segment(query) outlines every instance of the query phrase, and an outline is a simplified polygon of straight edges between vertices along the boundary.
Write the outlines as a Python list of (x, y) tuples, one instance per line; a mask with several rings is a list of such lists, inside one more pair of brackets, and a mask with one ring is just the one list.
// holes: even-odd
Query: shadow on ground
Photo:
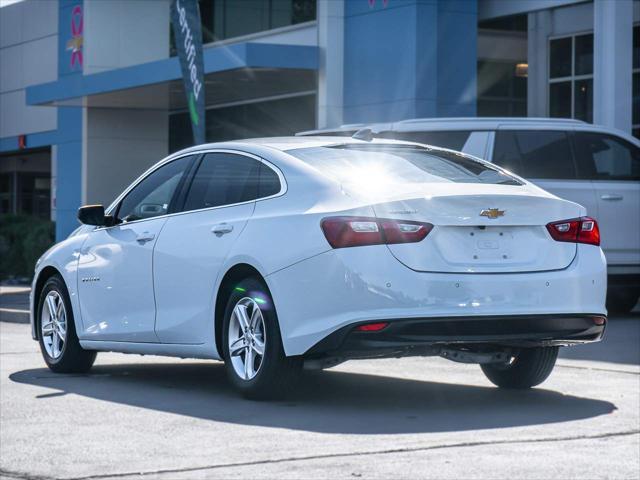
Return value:
[(566, 395), (542, 389), (526, 391), (502, 391), (492, 387), (447, 384), (379, 376), (328, 371), (306, 376), (293, 396), (286, 401), (256, 402), (243, 400), (233, 392), (225, 377), (224, 366), (219, 363), (194, 362), (175, 364), (141, 364), (96, 366), (89, 375), (59, 375), (44, 369), (25, 370), (11, 375), (11, 381), (48, 388), (53, 391), (37, 397), (44, 403), (48, 398), (71, 393), (100, 400), (204, 419), (237, 424), (273, 427), (325, 433), (364, 434), (390, 434), (459, 431), (555, 423), (594, 417), (612, 412), (616, 407), (609, 402)]

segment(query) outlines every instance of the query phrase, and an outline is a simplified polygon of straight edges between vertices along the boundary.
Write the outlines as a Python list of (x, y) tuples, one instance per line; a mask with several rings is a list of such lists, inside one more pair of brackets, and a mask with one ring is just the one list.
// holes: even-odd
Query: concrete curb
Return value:
[(4, 308), (0, 308), (0, 322), (16, 323), (20, 323), (29, 324), (29, 311), (25, 310), (17, 309)]

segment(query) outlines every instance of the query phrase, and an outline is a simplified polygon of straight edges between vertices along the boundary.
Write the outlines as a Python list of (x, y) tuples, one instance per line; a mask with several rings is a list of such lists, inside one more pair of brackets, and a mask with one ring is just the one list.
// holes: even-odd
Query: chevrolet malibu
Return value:
[(51, 248), (37, 263), (31, 297), (32, 337), (39, 342), (44, 361), (54, 373), (89, 371), (99, 351), (106, 351), (223, 360), (231, 383), (247, 397), (262, 398), (283, 394), (294, 383), (303, 368), (322, 370), (349, 359), (436, 355), (453, 361), (478, 364), (491, 383), (504, 388), (529, 388), (543, 382), (553, 370), (559, 347), (601, 340), (606, 324), (606, 269), (597, 222), (580, 205), (560, 199), (501, 168), (462, 153), (408, 142), (370, 139), (364, 131), (352, 137), (287, 137), (200, 145), (173, 154), (144, 173), (108, 207), (93, 204), (79, 209), (80, 226), (70, 237)]

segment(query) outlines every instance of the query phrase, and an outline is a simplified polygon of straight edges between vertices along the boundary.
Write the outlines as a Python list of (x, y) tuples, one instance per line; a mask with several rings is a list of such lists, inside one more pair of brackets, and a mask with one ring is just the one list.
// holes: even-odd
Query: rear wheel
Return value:
[(263, 282), (252, 277), (240, 282), (234, 289), (229, 297), (225, 311), (223, 334), (223, 346), (226, 371), (231, 382), (246, 398), (262, 399), (279, 397), (287, 393), (296, 381), (302, 366), (302, 360), (297, 357), (286, 357), (283, 349), (276, 311), (271, 296)]
[(96, 352), (82, 349), (76, 333), (74, 319), (67, 289), (63, 279), (57, 274), (47, 280), (40, 294), (37, 313), (38, 334), (40, 347), (43, 357), (48, 367), (53, 371), (59, 373), (85, 373), (92, 367), (96, 357)]
[(510, 362), (502, 364), (482, 364), (481, 369), (489, 380), (498, 387), (512, 389), (527, 389), (540, 384), (547, 379), (554, 367), (558, 353), (558, 347), (538, 347), (534, 348), (523, 348), (512, 358)]

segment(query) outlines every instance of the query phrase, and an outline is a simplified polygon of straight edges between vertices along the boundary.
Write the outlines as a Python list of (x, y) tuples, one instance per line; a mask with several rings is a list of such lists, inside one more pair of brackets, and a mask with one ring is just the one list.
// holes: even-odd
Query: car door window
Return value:
[(117, 214), (117, 218), (124, 222), (151, 218), (167, 214), (174, 194), (193, 157), (187, 156), (172, 161), (153, 171), (132, 189), (121, 202)]
[(494, 149), (493, 162), (525, 178), (544, 179), (577, 179), (575, 165), (567, 133), (560, 131), (526, 130), (514, 130), (512, 131), (497, 131)]
[(256, 199), (259, 193), (260, 162), (252, 158), (243, 155), (224, 153), (209, 153), (204, 156), (195, 175), (191, 186), (187, 195), (184, 207), (185, 211), (236, 204)]
[(576, 132), (574, 139), (577, 160), (580, 176), (584, 178), (598, 180), (640, 180), (640, 149), (625, 140), (611, 135), (593, 132)]

